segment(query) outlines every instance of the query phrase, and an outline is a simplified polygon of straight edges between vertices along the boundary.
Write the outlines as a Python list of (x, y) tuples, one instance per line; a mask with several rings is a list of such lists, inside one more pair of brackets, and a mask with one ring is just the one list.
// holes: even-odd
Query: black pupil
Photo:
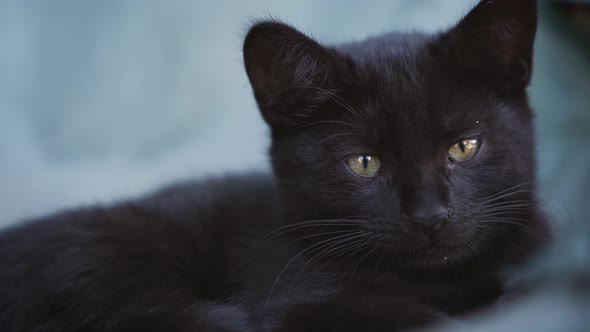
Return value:
[(362, 162), (364, 168), (367, 169), (370, 158), (368, 156), (364, 156)]
[(466, 146), (464, 142), (461, 142), (459, 145), (460, 149), (463, 153), (465, 152), (465, 148)]

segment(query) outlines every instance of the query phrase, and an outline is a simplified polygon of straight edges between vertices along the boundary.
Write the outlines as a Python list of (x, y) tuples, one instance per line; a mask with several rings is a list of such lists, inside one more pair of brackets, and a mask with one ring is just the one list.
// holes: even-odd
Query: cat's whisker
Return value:
[(487, 235), (491, 235), (495, 233), (492, 232), (488, 232), (489, 230), (502, 231), (506, 231), (502, 227), (498, 225), (494, 225), (491, 223), (485, 221), (481, 221), (483, 222), (476, 224), (476, 229), (477, 227), (478, 231), (483, 231), (483, 233)]
[(530, 199), (511, 199), (510, 196), (517, 195), (529, 192), (528, 190), (526, 191), (521, 191), (504, 194), (503, 196), (485, 203), (481, 203), (476, 205), (474, 205), (474, 207), (487, 208), (491, 207), (500, 206), (504, 204), (509, 204), (512, 202), (516, 202), (521, 203), (522, 200), (523, 202), (522, 203), (534, 203), (534, 201)]
[[(345, 254), (355, 250), (361, 246), (366, 240), (367, 239), (363, 238), (351, 245), (344, 248), (327, 261), (325, 265), (329, 266), (331, 262)], [(334, 272), (335, 268), (333, 268), (330, 272)], [(341, 264), (340, 262), (336, 267)], [(345, 261), (348, 257), (344, 259)]]
[(528, 212), (528, 210), (523, 211), (519, 210), (514, 211), (510, 210), (500, 210), (502, 211), (497, 211), (480, 215), (480, 218), (483, 219), (490, 217), (503, 217), (518, 218), (524, 214), (524, 212)]
[(461, 233), (457, 233), (461, 239), (465, 241), (463, 244), (467, 246), (470, 250), (470, 252), (472, 252), (476, 254), (476, 255), (480, 255), (481, 253), (479, 248), (472, 243), (472, 239)]
[[(308, 260), (294, 277), (288, 292), (287, 291), (287, 296), (290, 297), (292, 287), (295, 285), (299, 277), (305, 270), (308, 266), (317, 261), (327, 256), (336, 252), (341, 252), (349, 247), (362, 242), (366, 240), (364, 238), (358, 239), (360, 237), (364, 237), (369, 232), (360, 232), (355, 236), (350, 235), (353, 237), (337, 241), (337, 242), (320, 248), (320, 252), (315, 254)], [(355, 240), (357, 240), (350, 243), (349, 241)]]
[(354, 275), (358, 267), (366, 257), (372, 253), (376, 248), (375, 243), (370, 242), (382, 236), (382, 234), (378, 234), (368, 239), (365, 244), (363, 244), (360, 250), (364, 250), (365, 246), (368, 245), (373, 244), (373, 248), (370, 250), (364, 255), (353, 265), (353, 269), (349, 280), (349, 285), (351, 285), (353, 280)]
[(346, 233), (344, 234), (368, 233), (365, 231), (343, 230), (341, 231), (327, 232), (326, 232), (309, 235), (295, 239), (288, 244), (290, 244), (304, 240), (316, 237), (320, 237), (324, 236), (337, 234), (341, 234)]
[(357, 227), (368, 222), (366, 220), (358, 219), (318, 219), (316, 220), (306, 220), (289, 224), (278, 228), (271, 231), (260, 240), (240, 262), (237, 266), (238, 269), (259, 249), (267, 242), (275, 238), (286, 234), (287, 233), (305, 228), (316, 227), (341, 226), (357, 226)]
[(286, 271), (291, 264), (305, 253), (312, 249), (317, 247), (328, 242), (333, 241), (350, 236), (349, 234), (345, 234), (324, 240), (311, 245), (302, 250), (289, 261), (280, 272), (273, 283), (268, 295), (265, 306), (267, 307), (269, 303), (273, 293), (276, 287), (282, 276)]
[(484, 205), (499, 201), (500, 200), (504, 198), (524, 193), (532, 192), (532, 190), (527, 188), (522, 188), (524, 189), (515, 190), (506, 192), (500, 195), (493, 197), (489, 197), (481, 201), (477, 202), (477, 205)]
[[(377, 265), (376, 269), (376, 273), (379, 274), (380, 272), (380, 268), (382, 263), (384, 259), (387, 255), (388, 254), (387, 251), (384, 250), (381, 257), (378, 262)], [(379, 242), (377, 245), (378, 245), (381, 243)], [(382, 240), (385, 238), (381, 239)]]
[[(243, 258), (237, 266), (239, 268), (259, 249), (266, 243), (271, 240), (278, 237), (283, 236), (288, 233), (292, 232), (306, 228), (315, 227), (325, 227), (322, 230), (326, 227), (331, 226), (357, 226), (353, 224), (326, 223), (318, 223), (320, 224), (306, 225), (298, 225), (300, 226), (284, 229), (280, 232), (272, 234), (266, 236), (255, 245), (251, 250), (246, 257)], [(299, 240), (303, 240), (305, 238), (300, 238), (290, 243), (295, 242)], [(319, 236), (317, 233), (312, 236)]]
[(353, 252), (348, 255), (331, 269), (334, 271), (342, 264), (351, 257), (357, 254), (362, 248), (365, 245), (370, 241), (370, 238), (357, 246)]
[(500, 208), (496, 209), (486, 210), (485, 213), (481, 214), (482, 216), (486, 215), (490, 215), (498, 213), (505, 214), (510, 214), (512, 213), (517, 215), (521, 215), (525, 214), (534, 210), (534, 208), (532, 207), (508, 207), (506, 208)]
[(492, 219), (508, 219), (517, 220), (525, 222), (527, 222), (530, 220), (526, 218), (521, 218), (512, 214), (489, 214), (491, 215), (482, 216), (481, 221), (486, 221), (492, 217)]
[(322, 143), (331, 139), (337, 138), (338, 137), (355, 136), (360, 136), (360, 134), (352, 133), (338, 133), (324, 138), (318, 141), (317, 142), (316, 144)]
[[(355, 241), (351, 243), (346, 243), (346, 246), (341, 246), (333, 249), (325, 253), (320, 257), (317, 257), (317, 259), (320, 259), (324, 257), (328, 256), (332, 254), (338, 253), (338, 256), (339, 255), (347, 250), (343, 249), (347, 249), (354, 245), (359, 244), (364, 241), (366, 236), (370, 232), (363, 232), (365, 233), (361, 234), (360, 239), (357, 239), (357, 237), (355, 237)], [(328, 262), (329, 262), (336, 257), (336, 256), (331, 258)]]
[(502, 207), (508, 205), (515, 204), (520, 204), (524, 206), (535, 206), (534, 202), (530, 200), (511, 200), (509, 201), (499, 202), (489, 205), (481, 205), (486, 209), (498, 207)]
[(523, 219), (503, 218), (492, 218), (490, 219), (481, 219), (482, 223), (500, 224), (504, 224), (513, 225), (528, 229), (532, 228), (530, 227), (532, 226), (522, 223), (527, 221)]
[(337, 258), (341, 256), (354, 250), (362, 245), (365, 240), (366, 242), (366, 238), (362, 239), (361, 238), (358, 242), (354, 242), (356, 246), (351, 246), (348, 248), (343, 248), (347, 250), (343, 250), (341, 251), (336, 255), (331, 258), (331, 259), (326, 262), (326, 266), (328, 265)]
[(513, 207), (519, 207), (517, 208), (523, 207), (528, 208), (537, 206), (531, 202), (524, 203), (520, 203), (504, 202), (504, 203), (489, 207), (481, 207), (482, 211), (487, 211), (503, 209), (507, 209)]
[(303, 228), (313, 227), (317, 227), (324, 226), (322, 227), (333, 226), (359, 226), (368, 222), (364, 220), (359, 220), (351, 221), (353, 220), (334, 219), (331, 221), (327, 220), (324, 220), (300, 222), (289, 224), (276, 229), (268, 233), (263, 239), (267, 239), (278, 236), (283, 235), (288, 232)]
[(333, 101), (350, 113), (359, 119), (362, 119), (359, 112), (355, 109), (344, 99), (333, 92), (317, 86), (310, 86), (298, 85), (300, 86), (294, 85), (296, 86), (290, 86), (286, 88), (280, 89), (275, 93), (271, 96), (275, 96), (278, 94), (283, 93), (290, 90), (297, 89), (310, 89), (318, 91), (329, 97)]
[(478, 228), (478, 232), (480, 232), (494, 239), (495, 240), (505, 240), (509, 238), (509, 233), (505, 231), (507, 230), (501, 225), (495, 225), (492, 223), (485, 223), (479, 226)]
[(348, 102), (338, 95), (328, 90), (318, 87), (314, 86), (310, 88), (312, 88), (323, 93), (324, 93), (334, 101), (346, 110), (348, 111), (356, 117), (360, 119), (362, 119), (359, 112), (351, 106)]
[(360, 129), (358, 126), (351, 124), (347, 122), (342, 121), (330, 120), (324, 120), (322, 121), (318, 121), (310, 123), (297, 127), (299, 129), (315, 125), (322, 124), (339, 124), (348, 126), (352, 127), (356, 129)]
[(318, 257), (324, 254), (328, 251), (328, 252), (333, 248), (338, 246), (339, 244), (365, 236), (367, 232), (363, 231), (359, 231), (355, 232), (349, 232), (350, 237), (347, 237), (343, 239), (339, 239), (336, 241), (328, 242), (323, 245), (316, 248), (305, 255), (310, 257), (306, 262), (304, 266), (313, 261)]
[(518, 189), (527, 186), (532, 186), (533, 182), (524, 182), (519, 184), (518, 184), (499, 191), (491, 195), (486, 197), (482, 200), (478, 202), (480, 204), (491, 199), (493, 199), (499, 196), (500, 195), (507, 193), (511, 191), (520, 190)]

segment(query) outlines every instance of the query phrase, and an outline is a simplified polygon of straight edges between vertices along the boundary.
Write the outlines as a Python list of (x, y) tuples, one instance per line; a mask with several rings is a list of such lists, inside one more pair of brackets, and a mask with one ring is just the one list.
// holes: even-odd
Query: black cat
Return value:
[(234, 176), (198, 184), (183, 183), (141, 200), (67, 212), (13, 227), (0, 234), (0, 331), (392, 331), (455, 318), (495, 303), (507, 292), (501, 274), (504, 268), (520, 264), (549, 242), (550, 235), (536, 200), (534, 119), (525, 91), (530, 79), (537, 7), (534, 0), (483, 0), (452, 30), (436, 35), (393, 33), (334, 47), (323, 46), (290, 27), (275, 21), (258, 22), (250, 29), (244, 44), (245, 65), (261, 112), (272, 131), (271, 157), (275, 175)]

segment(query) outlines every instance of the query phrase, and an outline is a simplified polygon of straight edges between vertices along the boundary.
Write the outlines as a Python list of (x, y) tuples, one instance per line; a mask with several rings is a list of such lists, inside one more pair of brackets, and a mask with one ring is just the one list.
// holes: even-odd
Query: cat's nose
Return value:
[(442, 206), (438, 206), (433, 209), (416, 209), (411, 217), (407, 218), (410, 222), (432, 229), (438, 228), (446, 222), (449, 216), (448, 209)]

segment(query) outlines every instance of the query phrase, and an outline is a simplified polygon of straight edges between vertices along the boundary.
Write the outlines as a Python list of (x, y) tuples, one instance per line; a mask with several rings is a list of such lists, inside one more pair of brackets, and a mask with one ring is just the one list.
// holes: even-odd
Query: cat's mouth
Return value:
[(399, 219), (376, 218), (371, 220), (370, 226), (366, 230), (370, 233), (369, 237), (376, 237), (372, 244), (367, 246), (375, 249), (368, 260), (374, 259), (381, 262), (382, 269), (388, 264), (392, 269), (399, 269), (422, 267), (426, 269), (433, 267), (442, 268), (461, 264), (481, 254), (485, 249), (487, 239), (480, 232), (481, 227), (477, 225), (477, 221), (470, 216), (457, 213), (451, 215), (444, 222), (430, 226), (413, 223)]
[(409, 224), (397, 224), (396, 227), (375, 227), (372, 231), (377, 234), (381, 234), (379, 244), (382, 250), (390, 255), (395, 259), (424, 260), (439, 260), (443, 263), (450, 262), (453, 257), (459, 257), (472, 256), (477, 249), (473, 243), (473, 229), (464, 223), (450, 221), (440, 227), (427, 228), (413, 226)]
[(372, 232), (385, 236), (389, 236), (398, 240), (402, 240), (408, 246), (414, 248), (446, 247), (446, 239), (455, 235), (454, 233), (461, 230), (453, 230), (454, 226), (448, 217), (428, 225), (417, 223), (402, 219), (396, 222), (378, 221), (371, 228)]

